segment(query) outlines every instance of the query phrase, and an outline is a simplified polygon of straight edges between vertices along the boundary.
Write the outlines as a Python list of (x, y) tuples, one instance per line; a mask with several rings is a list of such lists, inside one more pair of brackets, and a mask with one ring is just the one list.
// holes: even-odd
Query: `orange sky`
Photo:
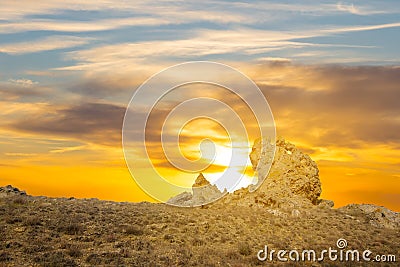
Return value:
[[(90, 1), (84, 0), (64, 1), (1, 0), (0, 12), (0, 185), (11, 184), (34, 195), (92, 197), (122, 201), (152, 200), (134, 182), (125, 163), (121, 142), (123, 117), (133, 93), (145, 80), (166, 67), (188, 61), (215, 61), (235, 67), (255, 81), (268, 101), (275, 119), (277, 134), (295, 144), (318, 163), (323, 187), (322, 197), (334, 200), (337, 206), (353, 203), (376, 203), (400, 212), (400, 57), (398, 45), (400, 41), (399, 5), (397, 1), (361, 1), (350, 3), (334, 0), (320, 1), (239, 1), (217, 0), (187, 1)], [(229, 143), (225, 132), (214, 123), (197, 121), (182, 129), (182, 152), (192, 160), (199, 157), (199, 142), (206, 137), (216, 141), (217, 158), (205, 174), (211, 181), (223, 170), (229, 155), (229, 145), (240, 148), (241, 166), (236, 166), (235, 174), (249, 168), (246, 153), (257, 136), (256, 125), (251, 114), (231, 93), (218, 90), (193, 87), (192, 96), (212, 97), (227, 103), (242, 119), (250, 136), (233, 134), (237, 142)], [(160, 151), (159, 126), (178, 97), (171, 94), (155, 109), (154, 122), (149, 128), (147, 144), (154, 164), (171, 181), (189, 186), (196, 177), (196, 173), (184, 174), (172, 168)], [(226, 121), (226, 126), (238, 126), (231, 117), (218, 110), (215, 115)], [(210, 163), (210, 154), (197, 163), (204, 166)], [(150, 169), (142, 166), (140, 177), (149, 175)], [(181, 113), (189, 116), (199, 106)], [(171, 122), (173, 126), (184, 117), (178, 116)], [(207, 104), (202, 110), (213, 111)], [(178, 149), (170, 157), (178, 157)]]
[[(397, 102), (399, 98), (400, 68), (379, 66), (374, 67), (325, 65), (303, 65), (286, 62), (270, 62), (261, 64), (236, 64), (238, 69), (247, 74), (257, 83), (268, 100), (275, 118), (277, 134), (298, 146), (318, 163), (323, 189), (322, 198), (335, 200), (336, 207), (351, 203), (373, 203), (400, 211), (400, 163), (399, 106)], [(153, 201), (133, 181), (125, 164), (121, 144), (122, 119), (127, 104), (122, 101), (89, 101), (81, 99), (75, 102), (72, 96), (70, 101), (65, 101), (61, 104), (46, 102), (15, 101), (16, 98), (2, 99), (0, 103), (3, 113), (0, 129), (0, 185), (12, 184), (33, 195), (97, 198), (121, 201)], [(195, 158), (199, 153), (190, 149), (190, 142), (197, 144), (200, 136), (208, 137), (215, 126), (204, 124), (195, 135), (191, 129), (185, 142)], [(176, 171), (161, 162), (160, 166), (174, 177)], [(118, 84), (126, 78), (123, 74), (120, 79), (110, 80)], [(132, 92), (128, 90), (122, 93), (128, 98)], [(189, 184), (197, 175), (191, 174)], [(128, 79), (127, 84), (136, 84)], [(220, 169), (214, 168), (211, 174)]]

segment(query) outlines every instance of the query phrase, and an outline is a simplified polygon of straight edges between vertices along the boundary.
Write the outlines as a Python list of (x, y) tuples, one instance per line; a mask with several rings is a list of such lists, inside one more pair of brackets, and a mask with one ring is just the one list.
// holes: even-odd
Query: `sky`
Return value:
[[(133, 181), (125, 162), (122, 147), (122, 123), (127, 106), (135, 90), (150, 77), (167, 67), (189, 61), (213, 61), (229, 65), (251, 78), (259, 87), (270, 105), (275, 121), (277, 135), (293, 143), (318, 163), (323, 190), (322, 197), (334, 200), (337, 207), (352, 203), (373, 203), (400, 211), (400, 85), (400, 15), (400, 4), (396, 1), (230, 1), (54, 1), (2, 0), (0, 11), (0, 185), (12, 184), (33, 195), (91, 197), (120, 201), (155, 201)], [(198, 144), (206, 137), (216, 138), (219, 159), (205, 172), (206, 177), (224, 171), (224, 157), (228, 155), (225, 130), (201, 119), (187, 124), (183, 153), (190, 158), (199, 159)], [(161, 171), (178, 180), (179, 174), (164, 158), (158, 158), (157, 165)], [(174, 102), (168, 99), (154, 114), (155, 122), (165, 117), (164, 107)], [(203, 93), (217, 97), (219, 90), (193, 89), (194, 94)], [(148, 140), (155, 156), (161, 153), (157, 140)], [(241, 172), (254, 175), (247, 164)], [(197, 177), (192, 173), (185, 183), (189, 184)]]

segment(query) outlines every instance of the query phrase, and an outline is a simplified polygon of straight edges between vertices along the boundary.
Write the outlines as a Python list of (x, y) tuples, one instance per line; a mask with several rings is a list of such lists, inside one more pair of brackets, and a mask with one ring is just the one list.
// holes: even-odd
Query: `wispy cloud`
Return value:
[[(52, 1), (44, 4), (33, 5), (29, 0), (24, 7), (18, 8), (14, 2), (10, 3), (8, 1), (0, 8), (0, 12), (4, 17), (4, 22), (0, 23), (0, 33), (12, 33), (28, 31), (47, 31), (70, 32), (91, 32), (117, 29), (130, 26), (158, 26), (172, 24), (176, 25), (195, 22), (211, 22), (223, 24), (249, 22), (249, 16), (240, 12), (232, 12), (220, 10), (207, 10), (190, 8), (189, 4), (173, 5), (167, 2), (158, 3), (157, 6), (147, 4), (144, 2), (130, 2), (107, 4), (101, 3), (87, 3), (84, 1), (79, 1), (74, 5), (67, 5), (60, 1), (56, 2)], [(74, 11), (91, 10), (99, 12), (111, 12), (117, 10), (124, 13), (131, 12), (132, 16), (114, 17), (109, 17), (90, 20), (67, 20), (31, 18), (26, 18), (25, 16), (36, 14), (36, 15), (55, 14), (60, 10), (67, 11)]]
[(79, 145), (81, 146), (76, 146), (62, 147), (58, 147), (48, 152), (58, 154), (62, 153), (78, 151), (82, 150), (88, 147), (86, 146), (88, 145)]
[(360, 10), (353, 5), (355, 4), (346, 5), (340, 2), (338, 2), (336, 6), (339, 11), (341, 11), (348, 12), (354, 14), (360, 14)]
[(6, 82), (0, 82), (0, 98), (3, 100), (17, 100), (23, 98), (37, 98), (44, 97), (50, 94), (54, 90), (48, 87), (43, 86), (36, 82), (29, 79), (19, 78), (21, 79), (11, 79)]
[[(365, 49), (374, 48), (374, 46), (346, 44), (313, 43), (297, 40), (321, 36), (325, 36), (341, 32), (350, 31), (355, 29), (344, 28), (319, 30), (291, 31), (275, 31), (257, 30), (246, 28), (231, 30), (198, 30), (192, 33), (192, 36), (184, 39), (172, 40), (163, 40), (147, 41), (131, 43), (119, 43), (94, 47), (87, 49), (70, 52), (66, 54), (66, 58), (77, 62), (75, 65), (55, 68), (58, 70), (82, 70), (91, 72), (96, 71), (101, 72), (112, 71), (117, 66), (125, 65), (130, 71), (137, 70), (142, 71), (144, 67), (151, 68), (152, 62), (157, 61), (158, 67), (163, 62), (179, 61), (207, 56), (232, 54), (238, 56), (242, 55), (265, 58), (265, 54), (275, 51), (280, 51), (288, 49), (315, 48), (356, 48)], [(375, 27), (385, 27), (381, 25)]]
[(36, 153), (20, 153), (8, 152), (10, 153), (5, 153), (6, 156), (15, 157), (30, 157), (35, 156), (38, 154)]
[[(115, 29), (130, 26), (149, 26), (169, 24), (173, 21), (164, 18), (142, 17), (136, 17), (134, 18), (125, 18), (109, 19), (81, 22), (71, 21), (49, 20), (40, 19), (7, 23), (3, 23), (0, 29), (0, 33), (12, 33), (28, 31), (46, 31), (69, 32), (85, 32), (102, 31)], [(179, 23), (175, 19), (174, 23)]]
[(326, 29), (322, 30), (323, 35), (324, 34), (328, 33), (336, 33), (355, 32), (363, 31), (376, 30), (390, 28), (400, 27), (400, 22), (396, 22), (392, 23), (381, 24), (371, 25), (362, 25), (358, 26), (342, 27), (337, 27), (330, 29)]
[(38, 84), (38, 82), (33, 81), (29, 79), (25, 79), (23, 78), (21, 79), (9, 79), (8, 81), (13, 84), (19, 85), (25, 87), (30, 87), (36, 84)]
[(349, 13), (356, 15), (369, 15), (387, 13), (391, 13), (396, 11), (393, 10), (380, 10), (375, 7), (364, 6), (358, 5), (354, 5), (354, 3), (348, 4), (342, 2), (338, 2), (336, 5), (337, 10), (342, 12)]
[(0, 52), (10, 54), (16, 55), (46, 51), (69, 48), (87, 44), (90, 42), (91, 38), (80, 37), (70, 36), (50, 36), (45, 38), (36, 40), (14, 43), (0, 44)]

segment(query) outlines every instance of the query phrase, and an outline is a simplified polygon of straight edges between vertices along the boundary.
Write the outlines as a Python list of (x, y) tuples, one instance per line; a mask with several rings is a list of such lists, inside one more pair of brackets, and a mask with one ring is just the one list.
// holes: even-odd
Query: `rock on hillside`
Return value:
[(275, 213), (280, 213), (284, 211), (296, 216), (299, 214), (298, 209), (315, 207), (325, 207), (330, 208), (334, 205), (332, 201), (324, 200), (319, 199), (322, 191), (318, 168), (315, 162), (307, 155), (303, 153), (292, 144), (281, 138), (276, 141), (275, 156), (271, 164), (272, 159), (264, 155), (270, 155), (264, 152), (274, 148), (267, 139), (263, 140), (259, 139), (255, 141), (250, 157), (254, 170), (257, 171), (260, 182), (266, 173), (268, 173), (269, 165), (271, 168), (267, 177), (257, 190), (251, 193), (252, 188), (244, 188), (226, 196), (221, 201), (224, 205), (229, 204), (240, 206), (261, 206), (269, 209), (273, 209)]
[[(258, 182), (264, 181), (256, 191), (252, 192), (254, 187), (243, 188), (225, 196), (216, 203), (225, 205), (229, 204), (241, 206), (251, 206), (255, 205), (270, 208), (287, 208), (291, 210), (301, 208), (308, 207), (320, 204), (329, 208), (333, 206), (333, 202), (320, 200), (321, 190), (321, 183), (319, 179), (317, 164), (307, 155), (298, 150), (294, 145), (287, 142), (283, 139), (277, 139), (276, 146), (275, 157), (272, 159), (269, 152), (275, 148), (267, 139), (263, 140), (259, 139), (255, 141), (250, 157), (254, 170), (258, 173)], [(167, 202), (170, 204), (180, 206), (198, 206), (219, 198), (227, 192), (220, 193), (216, 186), (211, 185), (201, 173), (192, 186), (193, 194), (185, 192), (174, 197)], [(268, 178), (263, 179), (268, 173)]]
[(220, 192), (217, 186), (210, 184), (208, 180), (206, 180), (204, 176), (201, 172), (196, 179), (192, 187), (192, 193), (188, 192), (184, 192), (168, 200), (167, 203), (171, 205), (189, 207), (200, 206), (204, 204), (207, 204), (223, 196), (227, 191)]
[[(270, 208), (287, 208), (291, 210), (306, 207), (314, 206), (319, 204), (326, 207), (333, 207), (333, 201), (324, 201), (319, 199), (321, 192), (321, 184), (319, 178), (317, 165), (309, 156), (303, 153), (294, 146), (283, 139), (278, 139), (276, 143), (276, 150), (274, 159), (272, 159), (269, 152), (275, 148), (266, 138), (264, 141), (257, 139), (254, 145), (250, 157), (254, 170), (258, 172), (259, 182), (267, 175), (270, 167), (271, 169), (268, 176), (261, 185), (259, 189), (252, 193), (252, 187), (238, 190), (233, 193), (227, 195), (214, 204), (245, 206), (251, 206), (255, 205)], [(222, 195), (216, 187), (209, 184), (202, 174), (200, 174), (193, 186), (193, 195), (186, 192), (172, 198), (167, 203), (182, 206), (197, 206), (202, 204), (208, 199), (216, 199)]]
[(369, 223), (374, 226), (382, 228), (399, 229), (400, 227), (400, 217), (399, 213), (390, 210), (384, 207), (370, 204), (351, 204), (338, 209), (348, 214), (352, 215), (350, 214), (356, 215), (361, 213), (361, 214), (365, 215)]
[(0, 197), (5, 197), (11, 194), (18, 195), (26, 195), (26, 193), (25, 191), (21, 191), (17, 188), (14, 187), (10, 185), (8, 185), (4, 187), (0, 187)]

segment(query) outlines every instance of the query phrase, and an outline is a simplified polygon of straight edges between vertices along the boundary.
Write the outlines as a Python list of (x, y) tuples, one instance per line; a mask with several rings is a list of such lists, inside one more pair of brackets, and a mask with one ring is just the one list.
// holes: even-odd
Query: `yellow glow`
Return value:
[[(30, 133), (24, 130), (18, 130), (4, 126), (0, 131), (0, 185), (11, 184), (34, 195), (92, 197), (122, 201), (154, 201), (135, 184), (126, 167), (120, 142), (109, 143), (96, 135), (84, 136), (40, 132)], [(271, 106), (274, 113), (278, 134), (293, 143), (318, 163), (323, 189), (322, 198), (334, 200), (337, 207), (351, 203), (372, 203), (385, 206), (400, 211), (399, 188), (399, 144), (385, 140), (380, 143), (358, 140), (357, 131), (350, 141), (334, 134), (346, 133), (354, 124), (366, 115), (356, 112), (333, 113), (328, 108), (319, 114), (307, 109), (316, 103), (305, 102), (301, 106), (305, 109), (296, 109), (286, 103), (286, 95)], [(254, 175), (248, 156), (253, 140), (245, 140), (235, 139), (236, 143), (231, 144), (226, 131), (213, 122), (205, 120), (196, 120), (186, 125), (182, 132), (185, 138), (180, 145), (182, 154), (191, 161), (204, 157), (202, 163), (212, 163), (203, 173), (213, 183), (230, 165), (231, 171), (245, 175), (243, 181), (250, 181)], [(320, 70), (317, 66), (298, 66), (291, 64), (278, 64), (272, 67), (262, 65), (258, 66), (241, 64), (241, 69), (260, 85), (297, 88), (301, 91), (323, 92), (340, 88), (343, 84), (340, 74), (332, 75)], [(38, 114), (48, 114), (49, 103), (23, 103), (1, 100), (0, 105), (3, 111), (2, 124), (8, 125), (20, 118)], [(172, 183), (189, 187), (196, 178), (197, 173), (182, 173), (170, 166), (162, 155), (162, 147), (154, 140), (152, 152), (154, 156), (153, 163), (158, 166), (158, 171)], [(136, 85), (137, 81), (126, 74), (121, 78), (108, 73), (105, 79), (116, 85)], [(147, 66), (146, 73), (153, 73), (161, 68), (161, 64), (145, 65), (140, 64), (130, 67), (139, 69)], [(211, 147), (205, 146), (203, 151), (200, 150), (201, 141), (208, 137), (214, 143), (215, 157)], [(236, 153), (243, 164), (231, 163), (231, 151), (233, 147), (239, 147)], [(85, 74), (90, 78), (98, 70), (91, 65), (90, 71)], [(249, 119), (250, 132), (255, 133), (256, 124)], [(328, 130), (334, 124), (336, 132), (330, 136)], [(149, 170), (143, 170), (142, 174), (145, 178)], [(119, 137), (121, 132), (116, 131), (115, 135)], [(378, 129), (381, 133), (385, 133), (385, 129)], [(210, 91), (217, 97), (219, 93)], [(296, 99), (290, 103), (300, 102)], [(128, 68), (127, 73), (133, 70)]]

